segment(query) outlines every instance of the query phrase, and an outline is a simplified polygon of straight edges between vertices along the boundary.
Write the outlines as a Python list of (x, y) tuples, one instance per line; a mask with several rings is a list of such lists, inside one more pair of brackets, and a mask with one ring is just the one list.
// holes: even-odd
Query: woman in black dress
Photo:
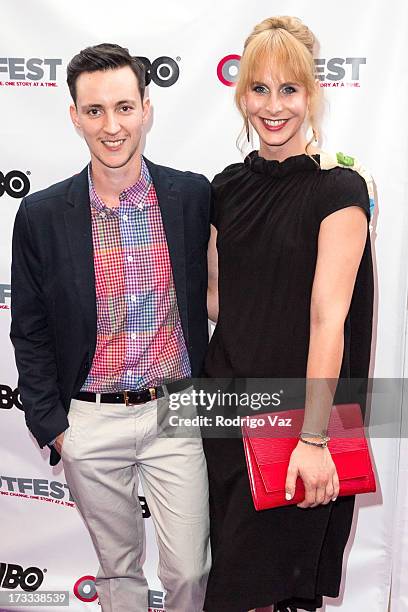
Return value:
[[(256, 512), (252, 501), (241, 439), (204, 439), (210, 482), (212, 565), (204, 609), (208, 612), (241, 612), (274, 604), (276, 610), (315, 610), (322, 606), (322, 596), (338, 597), (343, 555), (350, 532), (355, 496), (337, 496), (339, 489), (338, 475), (328, 448), (311, 445), (306, 442), (320, 444), (327, 428), (334, 388), (327, 394), (320, 392), (319, 381), (368, 377), (372, 319), (373, 281), (368, 223), (370, 212), (366, 182), (356, 171), (337, 166), (326, 170), (317, 147), (316, 117), (321, 89), (315, 79), (313, 58), (314, 36), (296, 17), (279, 17), (262, 21), (245, 42), (235, 97), (248, 134), (253, 128), (259, 136), (260, 148), (247, 156), (243, 162), (229, 166), (214, 179), (215, 207), (209, 255), (209, 313), (217, 325), (209, 347), (205, 365), (205, 376), (219, 378), (306, 378), (305, 418), (302, 430), (314, 434), (299, 441), (292, 454), (286, 484), (287, 497), (293, 495), (297, 476), (305, 483), (305, 499), (299, 504)], [(310, 127), (314, 135), (309, 142), (306, 133)]]

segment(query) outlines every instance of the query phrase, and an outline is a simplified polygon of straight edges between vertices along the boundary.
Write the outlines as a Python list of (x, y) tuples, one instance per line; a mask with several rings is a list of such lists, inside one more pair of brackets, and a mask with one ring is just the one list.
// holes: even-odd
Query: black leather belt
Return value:
[[(191, 385), (188, 379), (178, 381), (175, 381), (166, 385), (135, 391), (128, 390), (119, 392), (105, 393), (100, 393), (100, 399), (101, 403), (114, 403), (130, 405), (134, 405), (143, 404), (165, 396), (164, 387), (166, 388), (169, 394), (179, 392)], [(90, 402), (96, 402), (97, 397), (96, 393), (82, 391), (73, 397), (78, 400)]]

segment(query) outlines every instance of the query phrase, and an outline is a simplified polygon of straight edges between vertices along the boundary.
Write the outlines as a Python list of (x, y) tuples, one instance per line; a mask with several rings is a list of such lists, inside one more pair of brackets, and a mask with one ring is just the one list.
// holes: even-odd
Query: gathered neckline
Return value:
[(302, 154), (289, 157), (282, 162), (275, 160), (268, 160), (258, 155), (260, 154), (255, 150), (246, 156), (244, 163), (247, 168), (253, 172), (270, 176), (281, 177), (297, 172), (308, 171), (315, 171), (321, 169), (316, 165), (315, 160), (320, 166), (320, 155), (316, 154), (311, 157), (306, 154)]

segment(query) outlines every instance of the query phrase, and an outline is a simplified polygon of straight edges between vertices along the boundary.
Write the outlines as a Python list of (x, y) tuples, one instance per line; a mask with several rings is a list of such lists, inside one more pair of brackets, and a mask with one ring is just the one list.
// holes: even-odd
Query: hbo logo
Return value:
[(152, 81), (157, 85), (161, 87), (169, 87), (176, 83), (179, 77), (179, 67), (176, 61), (170, 57), (164, 56), (159, 57), (151, 63), (149, 59), (142, 56), (136, 57), (143, 63), (146, 69), (146, 86)]
[(30, 592), (37, 590), (41, 585), (44, 578), (44, 574), (42, 570), (36, 567), (28, 567), (25, 571), (21, 566), (13, 564), (0, 563), (0, 587), (8, 589), (15, 589), (18, 587), (25, 591)]
[(16, 170), (12, 170), (5, 175), (0, 171), (0, 197), (5, 193), (11, 197), (17, 198), (21, 198), (27, 195), (30, 189), (30, 182), (26, 174), (20, 171)]

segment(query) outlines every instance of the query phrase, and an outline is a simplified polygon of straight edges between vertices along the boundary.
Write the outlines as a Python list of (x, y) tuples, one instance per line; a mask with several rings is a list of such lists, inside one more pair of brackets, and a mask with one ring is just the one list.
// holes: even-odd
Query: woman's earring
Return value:
[(247, 118), (245, 122), (246, 128), (246, 135), (248, 143), (250, 143), (250, 131), (249, 122)]

